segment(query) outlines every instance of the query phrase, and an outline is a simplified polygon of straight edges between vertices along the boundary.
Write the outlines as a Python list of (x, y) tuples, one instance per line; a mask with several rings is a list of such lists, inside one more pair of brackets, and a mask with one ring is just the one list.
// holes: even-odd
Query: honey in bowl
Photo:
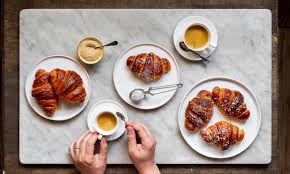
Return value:
[(191, 25), (186, 31), (184, 36), (185, 42), (188, 47), (192, 49), (200, 49), (207, 45), (207, 44), (209, 40), (209, 34), (207, 30), (207, 29), (200, 25)]
[(109, 131), (113, 130), (116, 126), (117, 125), (117, 121), (116, 117), (111, 113), (109, 112), (106, 112), (102, 113), (98, 116), (96, 121), (99, 128), (105, 131)]

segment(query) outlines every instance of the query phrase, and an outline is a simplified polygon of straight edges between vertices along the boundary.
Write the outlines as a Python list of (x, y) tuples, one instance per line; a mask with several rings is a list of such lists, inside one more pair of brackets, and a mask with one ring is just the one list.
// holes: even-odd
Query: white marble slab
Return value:
[[(28, 10), (20, 11), (20, 42), (19, 79), (20, 83), (19, 90), (20, 95), (19, 126), (20, 135), (19, 156), (21, 162), (27, 164), (64, 164), (71, 163), (68, 153), (68, 146), (73, 139), (78, 137), (87, 129), (86, 120), (89, 109), (94, 103), (103, 99), (110, 99), (118, 101), (126, 108), (130, 120), (144, 123), (150, 126), (158, 142), (156, 150), (156, 162), (160, 164), (210, 164), (214, 163), (235, 164), (254, 163), (263, 164), (271, 162), (271, 50), (271, 12), (267, 10), (210, 10), (206, 9), (200, 10), (195, 9), (179, 10), (172, 9), (168, 10), (87, 10)], [(260, 103), (262, 114), (262, 123), (260, 131), (255, 141), (248, 149), (238, 156), (224, 160), (218, 160), (210, 159), (200, 155), (190, 148), (183, 139), (178, 128), (177, 119), (178, 107), (183, 96), (194, 83), (202, 79), (214, 76), (226, 76), (241, 81), (255, 93)], [(46, 56), (58, 54), (71, 56), (77, 59), (76, 54), (77, 43), (86, 36), (93, 36), (99, 38), (105, 43), (116, 40), (120, 43), (117, 47), (106, 49), (105, 56), (101, 62), (94, 66), (85, 66), (91, 78), (92, 84), (92, 94), (88, 105), (80, 115), (68, 121), (62, 122), (51, 122), (40, 117), (29, 107), (24, 94), (24, 86), (26, 77), (33, 65)], [(181, 73), (181, 80), (185, 85), (169, 103), (158, 109), (150, 111), (141, 111), (133, 108), (123, 102), (114, 89), (112, 81), (112, 74), (113, 66), (119, 54), (130, 46), (142, 42), (153, 42), (167, 48), (177, 59)], [(219, 39), (219, 47), (213, 55), (213, 61), (207, 64), (192, 62), (183, 59), (174, 48), (172, 39), (175, 26), (180, 20), (191, 15), (201, 15), (213, 21), (218, 29)], [(131, 163), (127, 154), (127, 138), (124, 134), (119, 140), (109, 143), (108, 164), (124, 164)]]

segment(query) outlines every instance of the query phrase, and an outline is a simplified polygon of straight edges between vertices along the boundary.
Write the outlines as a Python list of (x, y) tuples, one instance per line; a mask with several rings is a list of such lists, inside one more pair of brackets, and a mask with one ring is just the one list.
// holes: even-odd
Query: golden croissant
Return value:
[(61, 69), (55, 69), (50, 72), (50, 81), (54, 90), (58, 96), (59, 96), (66, 101), (70, 103), (80, 103), (84, 101), (86, 97), (86, 91), (83, 85), (83, 82), (80, 76), (76, 72), (68, 70), (65, 71)]
[(154, 81), (159, 79), (165, 74), (171, 70), (171, 66), (169, 61), (165, 58), (161, 58), (157, 55), (153, 53), (143, 53), (138, 55), (130, 56), (127, 60), (127, 66), (136, 77), (146, 82), (149, 82)]
[(223, 88), (215, 87), (212, 92), (213, 100), (217, 105), (219, 109), (224, 115), (232, 117), (238, 119), (243, 120), (248, 119), (249, 115), (250, 117), (250, 112), (247, 108), (246, 104), (244, 102), (244, 96), (238, 91), (231, 90), (226, 88)]
[(32, 87), (32, 96), (36, 98), (37, 103), (41, 106), (45, 113), (50, 116), (54, 113), (58, 105), (58, 98), (55, 94), (51, 85), (49, 82), (49, 72), (46, 71), (42, 69), (40, 69), (36, 72), (34, 81)]
[(197, 96), (190, 101), (189, 101), (188, 105), (186, 109), (185, 116), (185, 127), (190, 130), (195, 131), (193, 130), (198, 129), (204, 126), (210, 121), (212, 117), (214, 112), (213, 107), (214, 101), (213, 103), (211, 92), (210, 92), (206, 90), (201, 90), (197, 95)]
[(243, 140), (244, 136), (244, 130), (226, 121), (220, 121), (209, 127), (205, 130), (201, 130), (200, 133), (201, 136), (203, 140), (205, 140), (207, 143), (214, 144), (218, 147), (219, 147), (223, 150), (227, 150), (230, 146), (237, 143), (238, 142)]

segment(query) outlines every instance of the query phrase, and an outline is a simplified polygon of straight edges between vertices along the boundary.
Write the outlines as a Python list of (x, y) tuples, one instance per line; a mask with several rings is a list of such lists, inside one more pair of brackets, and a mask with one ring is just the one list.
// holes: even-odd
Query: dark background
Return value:
[[(272, 173), (290, 173), (290, 87), (290, 0), (284, 0), (244, 0), (174, 0), (83, 0), (6, 0), (1, 2), (1, 43), (0, 47), (2, 64), (1, 69), (1, 82), (2, 86), (1, 95), (0, 139), (0, 169), (4, 167), (7, 174), (68, 174), (77, 173), (72, 165), (20, 165), (18, 157), (18, 79), (18, 35), (19, 31), (18, 27), (19, 13), (21, 9), (28, 8), (194, 8), (266, 8), (272, 10), (272, 39), (273, 43), (272, 56), (272, 162), (268, 165), (159, 165), (162, 173), (176, 173), (180, 174), (187, 173), (192, 173), (211, 174), (218, 173), (222, 174), (227, 173), (261, 173), (265, 174)], [(116, 173), (120, 174), (137, 173), (132, 165), (109, 165), (106, 173)]]
[[(1, 108), (0, 125), (0, 171), (3, 170), (4, 160), (4, 147), (3, 149), (4, 143), (3, 135), (4, 129), (3, 129), (4, 127), (3, 110), (2, 111), (3, 105), (3, 91), (4, 89), (2, 85), (1, 92)], [(1, 68), (1, 83), (3, 86), (3, 73), (2, 69), (3, 63), (3, 33), (4, 35), (3, 28), (3, 3), (1, 0), (0, 7), (1, 20), (0, 22), (1, 24), (0, 33), (1, 31), (0, 35), (1, 41), (0, 39), (0, 44)]]

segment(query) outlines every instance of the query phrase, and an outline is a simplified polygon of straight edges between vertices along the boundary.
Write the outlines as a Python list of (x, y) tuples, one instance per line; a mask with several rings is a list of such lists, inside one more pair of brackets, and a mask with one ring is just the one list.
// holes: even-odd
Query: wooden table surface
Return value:
[[(278, 118), (279, 104), (279, 81), (280, 77), (278, 69), (280, 63), (278, 53), (278, 4), (276, 0), (219, 0), (215, 1), (211, 0), (194, 1), (186, 0), (122, 0), (118, 1), (114, 0), (6, 0), (4, 3), (4, 62), (3, 68), (4, 72), (4, 102), (4, 109), (3, 113), (4, 123), (4, 168), (7, 174), (57, 174), (78, 173), (72, 165), (23, 165), (19, 163), (18, 152), (18, 116), (19, 112), (18, 93), (19, 88), (18, 73), (19, 59), (18, 55), (19, 51), (18, 43), (19, 39), (19, 32), (18, 23), (20, 10), (26, 8), (194, 8), (266, 8), (272, 11), (273, 28), (272, 37), (273, 41), (272, 64), (272, 163), (268, 165), (158, 165), (162, 173), (213, 173), (279, 173), (282, 171), (287, 171), (287, 147), (282, 143), (286, 143), (285, 137), (279, 136)], [(116, 173), (120, 174), (131, 173), (137, 173), (132, 165), (109, 165), (107, 168), (107, 173)], [(282, 155), (278, 152), (286, 152)]]

